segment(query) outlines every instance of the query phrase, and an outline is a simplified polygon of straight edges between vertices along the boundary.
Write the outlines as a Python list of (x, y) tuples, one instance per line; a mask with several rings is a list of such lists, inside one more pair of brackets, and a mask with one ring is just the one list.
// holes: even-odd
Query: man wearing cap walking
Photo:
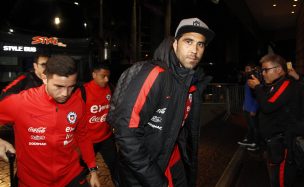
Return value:
[(108, 122), (113, 128), (115, 138), (119, 151), (119, 170), (121, 177), (122, 186), (135, 187), (143, 186), (148, 187), (159, 187), (163, 186), (178, 187), (196, 186), (198, 141), (199, 141), (200, 112), (201, 94), (206, 85), (210, 81), (210, 77), (206, 77), (202, 71), (202, 69), (197, 66), (203, 55), (206, 46), (214, 38), (214, 32), (208, 28), (208, 26), (198, 18), (190, 18), (181, 21), (176, 30), (175, 37), (166, 39), (162, 42), (155, 52), (153, 60), (137, 63), (123, 73), (119, 80), (111, 102), (110, 111), (107, 118)]

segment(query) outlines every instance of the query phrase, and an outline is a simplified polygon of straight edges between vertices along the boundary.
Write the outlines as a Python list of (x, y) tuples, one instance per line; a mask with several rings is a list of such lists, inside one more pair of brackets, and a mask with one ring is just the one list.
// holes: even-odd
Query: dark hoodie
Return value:
[[(172, 49), (172, 37), (163, 41), (155, 52), (154, 60), (137, 63), (123, 73), (119, 80), (111, 101), (111, 105), (107, 120), (113, 128), (114, 135), (118, 146), (120, 158), (120, 170), (122, 178), (122, 186), (146, 186), (150, 187), (161, 186), (167, 186), (167, 180), (164, 173), (175, 145), (178, 144), (181, 155), (186, 171), (188, 182), (188, 186), (195, 186), (197, 174), (197, 158), (199, 134), (201, 94), (206, 83), (210, 81), (210, 78), (205, 78), (200, 69), (192, 70), (181, 67)], [(183, 127), (180, 127), (184, 119), (184, 112), (189, 89), (191, 85), (195, 85), (197, 89), (192, 96), (192, 104), (190, 113)]]
[(169, 37), (163, 40), (163, 41), (155, 51), (154, 54), (153, 58), (155, 61), (159, 61), (164, 63), (173, 73), (174, 71), (174, 75), (178, 76), (180, 80), (181, 79), (184, 80), (188, 76), (193, 76), (193, 78), (191, 84), (195, 84), (198, 82), (203, 82), (203, 85), (207, 85), (212, 79), (212, 77), (210, 76), (205, 76), (205, 75), (202, 68), (198, 67), (196, 69), (192, 70), (183, 67), (180, 63), (176, 56), (172, 47), (174, 41), (174, 37)]

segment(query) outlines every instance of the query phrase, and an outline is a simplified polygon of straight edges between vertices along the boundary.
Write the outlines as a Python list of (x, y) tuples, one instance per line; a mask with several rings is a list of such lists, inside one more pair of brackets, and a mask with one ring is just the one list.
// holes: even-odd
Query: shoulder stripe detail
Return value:
[(195, 92), (197, 89), (198, 88), (194, 85), (192, 85), (189, 90), (189, 93)]
[(129, 128), (138, 128), (140, 120), (140, 118), (139, 114), (143, 106), (146, 101), (147, 96), (150, 90), (159, 74), (165, 70), (158, 66), (154, 68), (153, 68), (151, 72), (150, 72), (143, 85), (141, 88), (140, 92), (133, 107), (131, 116), (129, 124)]
[(283, 83), (273, 96), (269, 99), (268, 98), (268, 102), (273, 103), (277, 100), (280, 95), (282, 94), (289, 84), (291, 82), (288, 80), (284, 81)]
[(26, 78), (26, 76), (24, 75), (22, 75), (18, 77), (14, 80), (1, 91), (5, 92), (17, 84), (22, 80)]

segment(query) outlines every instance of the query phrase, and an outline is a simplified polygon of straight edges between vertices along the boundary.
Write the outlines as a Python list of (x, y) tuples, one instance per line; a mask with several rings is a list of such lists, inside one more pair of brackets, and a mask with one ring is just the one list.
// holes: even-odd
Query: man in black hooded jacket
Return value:
[(42, 79), (43, 73), (45, 69), (46, 63), (49, 57), (48, 55), (44, 54), (37, 54), (34, 60), (33, 65), (34, 71), (24, 73), (19, 76), (9, 84), (1, 91), (0, 95), (0, 99), (2, 99), (7, 96), (12, 94), (16, 94), (24, 90), (26, 90), (30, 88), (37, 87), (41, 86), (43, 84)]
[(137, 187), (141, 186), (150, 187), (159, 187), (163, 186), (178, 187), (195, 186), (197, 171), (197, 158), (199, 134), (201, 94), (210, 78), (205, 77), (201, 69), (197, 67), (203, 55), (206, 45), (214, 38), (214, 32), (208, 28), (206, 24), (197, 18), (190, 18), (182, 20), (176, 30), (175, 37), (164, 40), (155, 52), (154, 56), (154, 60), (138, 63), (123, 73), (118, 83), (112, 99), (110, 111), (107, 118), (108, 122), (113, 128), (114, 135), (119, 149), (119, 171), (122, 179), (121, 184), (123, 186)]

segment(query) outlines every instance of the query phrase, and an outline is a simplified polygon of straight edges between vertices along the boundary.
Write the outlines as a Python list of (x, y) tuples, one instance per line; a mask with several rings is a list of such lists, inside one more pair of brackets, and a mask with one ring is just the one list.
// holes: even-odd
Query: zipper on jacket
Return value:
[[(171, 150), (168, 150), (172, 153), (173, 150), (175, 145), (176, 145), (179, 134), (180, 131), (182, 127), (181, 127), (184, 116), (185, 115), (176, 115), (178, 116), (182, 116), (181, 121), (179, 128), (176, 129), (177, 132), (172, 133), (175, 135), (175, 136), (171, 139), (176, 141), (172, 141), (171, 145), (168, 146), (171, 147)], [(186, 95), (185, 95), (181, 97), (186, 97), (182, 99), (186, 101), (183, 103), (183, 107), (182, 114), (184, 114), (186, 103), (187, 98), (188, 100), (188, 93), (189, 93), (187, 90)], [(168, 157), (165, 159), (167, 164), (168, 164), (171, 156), (171, 154), (168, 154)]]

